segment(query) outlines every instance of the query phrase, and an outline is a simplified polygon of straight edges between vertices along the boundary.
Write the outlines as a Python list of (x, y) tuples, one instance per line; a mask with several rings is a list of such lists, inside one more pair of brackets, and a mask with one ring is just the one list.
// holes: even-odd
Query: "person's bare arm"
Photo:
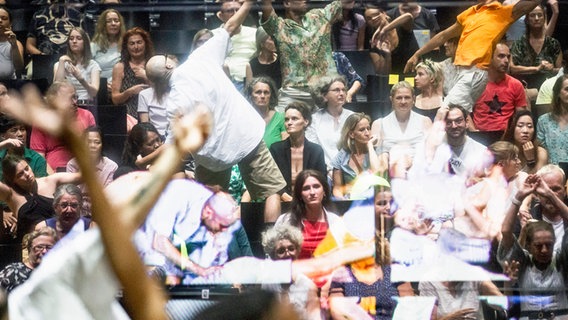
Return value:
[(334, 168), (332, 173), (333, 185), (332, 193), (334, 197), (341, 199), (344, 197), (343, 189), (344, 187), (343, 182), (342, 173), (340, 169)]
[(412, 29), (413, 19), (412, 14), (408, 13), (404, 13), (392, 21), (382, 28), (377, 29), (373, 35), (372, 40), (372, 44), (379, 40), (384, 40), (385, 35), (392, 30), (398, 27), (402, 27), (407, 28), (409, 24), (411, 30)]
[(242, 5), (240, 9), (227, 21), (224, 25), (225, 30), (231, 35), (237, 30), (238, 30), (246, 18), (252, 6), (253, 2), (252, 0), (245, 0)]
[(261, 5), (262, 17), (262, 21), (263, 23), (267, 21), (270, 16), (274, 13), (274, 9), (272, 5), (272, 1), (274, 0), (262, 0)]
[(504, 296), (501, 292), (493, 282), (489, 280), (487, 280), (480, 283), (480, 294), (486, 296)]
[(183, 257), (179, 250), (176, 248), (168, 238), (162, 235), (156, 234), (154, 237), (153, 245), (153, 249), (162, 254), (169, 260), (178, 266), (183, 270), (188, 270), (200, 276), (207, 276), (206, 269), (200, 266), (191, 260), (187, 257)]
[(43, 54), (37, 47), (37, 42), (36, 38), (32, 37), (28, 37), (26, 40), (26, 50), (28, 54), (33, 55), (39, 55)]
[(537, 6), (541, 3), (541, 0), (521, 0), (515, 4), (513, 8), (512, 14), (513, 20), (517, 20), (530, 12)]
[(125, 103), (133, 96), (137, 94), (144, 89), (149, 86), (146, 84), (138, 84), (131, 87), (127, 89), (122, 92), (120, 92), (122, 84), (124, 77), (124, 66), (123, 62), (118, 62), (113, 68), (112, 73), (111, 96), (112, 101), (114, 105), (120, 105)]
[(456, 37), (460, 37), (462, 32), (463, 28), (460, 24), (456, 22), (451, 26), (437, 34), (431, 39), (421, 48), (415, 52), (413, 56), (409, 59), (404, 69), (404, 73), (408, 73), (414, 70), (417, 63), (420, 57), (421, 56), (441, 46), (449, 39)]
[(547, 1), (551, 8), (552, 13), (547, 25), (546, 26), (546, 30), (545, 32), (546, 36), (552, 36), (554, 32), (558, 18), (559, 14), (559, 8), (558, 1), (556, 0), (549, 0)]
[(518, 191), (512, 197), (511, 203), (508, 208), (504, 219), (502, 223), (501, 230), (502, 238), (500, 244), (505, 252), (509, 250), (512, 247), (515, 240), (514, 237), (513, 232), (515, 220), (517, 219), (517, 213), (522, 202), (526, 197), (536, 190), (537, 186), (541, 180), (537, 175), (529, 175), (525, 180), (525, 182), (520, 186)]
[(19, 78), (24, 69), (24, 60), (23, 58), (24, 50), (23, 46), (21, 42), (17, 40), (15, 33), (11, 30), (8, 30), (5, 32), (8, 36), (8, 40), (11, 46), (10, 52), (12, 61), (17, 77)]
[(138, 112), (139, 120), (139, 122), (149, 122), (149, 116), (148, 112)]

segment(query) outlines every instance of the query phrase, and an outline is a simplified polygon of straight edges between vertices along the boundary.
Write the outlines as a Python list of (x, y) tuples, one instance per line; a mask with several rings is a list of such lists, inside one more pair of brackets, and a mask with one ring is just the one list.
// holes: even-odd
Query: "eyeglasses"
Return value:
[(338, 88), (334, 89), (328, 90), (328, 92), (333, 92), (337, 94), (341, 93), (345, 93), (346, 91), (346, 89), (342, 88)]
[(72, 203), (64, 202), (59, 203), (59, 205), (62, 209), (66, 209), (67, 207), (71, 207), (73, 209), (77, 209), (79, 206), (79, 204), (74, 202)]
[(52, 249), (53, 245), (49, 245), (46, 244), (42, 245), (37, 245), (32, 247), (32, 250), (36, 252), (41, 252), (45, 250), (48, 251), (51, 249)]
[(463, 124), (465, 120), (463, 117), (459, 117), (461, 118), (453, 119), (446, 119), (446, 124), (447, 126), (451, 126), (452, 124), (459, 125)]
[(276, 252), (278, 255), (282, 255), (288, 252), (292, 254), (293, 253), (295, 253), (296, 249), (296, 247), (292, 245), (285, 247), (281, 247), (276, 250)]

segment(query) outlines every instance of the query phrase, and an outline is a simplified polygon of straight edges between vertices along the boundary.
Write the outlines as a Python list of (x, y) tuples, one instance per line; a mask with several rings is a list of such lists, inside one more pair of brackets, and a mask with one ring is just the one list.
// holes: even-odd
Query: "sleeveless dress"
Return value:
[(17, 234), (19, 239), (21, 240), (25, 234), (32, 231), (37, 223), (50, 218), (55, 217), (55, 212), (53, 206), (53, 198), (49, 198), (38, 194), (29, 194), (25, 196), (27, 202), (22, 205), (18, 211)]
[[(136, 77), (133, 70), (128, 62), (123, 62), (124, 66), (124, 76), (120, 90), (120, 92), (123, 92), (129, 88), (135, 85), (140, 84), (145, 84), (144, 81)], [(138, 105), (138, 94), (132, 96), (126, 101), (125, 106), (126, 104), (127, 113), (136, 119), (138, 119), (137, 107)]]

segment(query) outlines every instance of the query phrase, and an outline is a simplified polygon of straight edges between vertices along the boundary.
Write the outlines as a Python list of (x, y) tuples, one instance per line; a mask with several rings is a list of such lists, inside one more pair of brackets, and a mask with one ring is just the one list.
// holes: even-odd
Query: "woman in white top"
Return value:
[(11, 21), (11, 12), (5, 7), (0, 5), (0, 79), (14, 79), (22, 73), (24, 67), (23, 54), (23, 46), (20, 41), (17, 40), (15, 33), (10, 29), (12, 28)]
[(94, 106), (96, 103), (95, 99), (99, 90), (100, 76), (100, 67), (92, 58), (89, 37), (83, 29), (79, 28), (72, 28), (69, 34), (67, 42), (67, 53), (59, 58), (59, 61), (54, 64), (54, 81), (60, 81), (67, 80), (72, 83), (75, 88), (78, 100), (76, 105), (83, 106)]
[(406, 162), (406, 169), (410, 168), (412, 159), (414, 155), (417, 144), (421, 142), (432, 125), (432, 121), (428, 118), (412, 111), (415, 101), (414, 89), (407, 81), (401, 81), (393, 86), (391, 90), (390, 95), (393, 111), (385, 117), (375, 120), (372, 125), (372, 134), (378, 137), (379, 143), (383, 142), (378, 151), (382, 158), (389, 157), (390, 165), (403, 160)]
[(120, 60), (121, 54), (119, 49), (121, 46), (123, 36), (126, 31), (123, 16), (115, 9), (107, 9), (101, 13), (97, 22), (95, 33), (91, 45), (91, 51), (93, 55), (93, 59), (98, 63), (101, 69), (101, 73), (100, 76), (107, 79), (110, 93), (110, 85), (112, 82), (112, 69)]

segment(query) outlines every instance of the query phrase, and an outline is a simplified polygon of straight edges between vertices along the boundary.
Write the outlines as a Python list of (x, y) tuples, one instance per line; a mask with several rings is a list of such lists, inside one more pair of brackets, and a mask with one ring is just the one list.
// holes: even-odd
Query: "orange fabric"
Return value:
[(457, 21), (463, 28), (456, 52), (454, 63), (459, 66), (476, 66), (481, 69), (487, 69), (491, 61), (493, 49), (497, 43), (501, 40), (508, 28), (514, 21), (512, 15), (513, 5), (504, 6), (497, 2), (493, 2), (486, 5), (477, 5), (469, 8), (457, 16)]

